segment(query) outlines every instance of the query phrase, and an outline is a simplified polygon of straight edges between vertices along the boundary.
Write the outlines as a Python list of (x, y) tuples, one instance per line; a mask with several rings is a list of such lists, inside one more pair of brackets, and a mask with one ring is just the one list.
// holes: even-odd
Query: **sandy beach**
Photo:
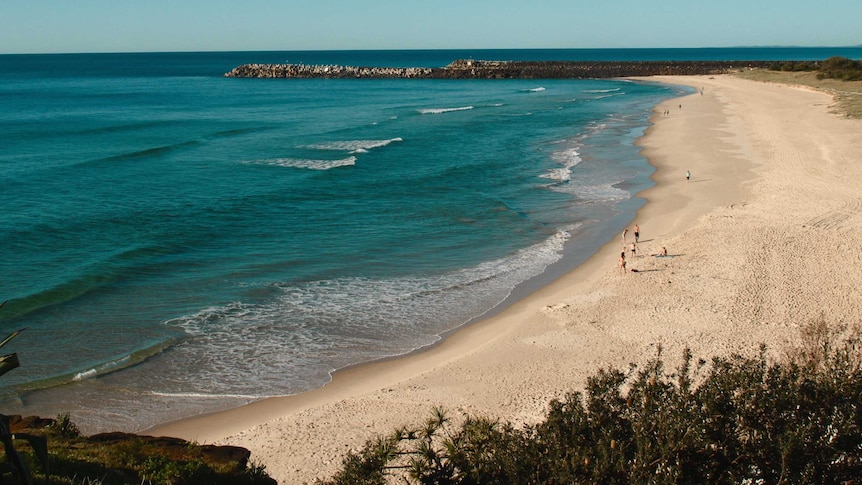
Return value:
[[(270, 399), (220, 413), (193, 418), (147, 430), (145, 434), (173, 436), (204, 443), (231, 444), (251, 449), (253, 459), (282, 484), (302, 483), (333, 474), (347, 450), (359, 448), (367, 440), (401, 426), (421, 425), (434, 406), (442, 406), (455, 416), (465, 413), (499, 417), (519, 424), (542, 420), (549, 400), (583, 388), (587, 377), (603, 367), (624, 367), (654, 357), (660, 345), (669, 365), (676, 366), (686, 346), (698, 357), (756, 352), (760, 343), (767, 344), (770, 356), (779, 357), (788, 342), (796, 341), (800, 326), (821, 317), (831, 324), (857, 323), (862, 307), (862, 122), (830, 113), (831, 97), (808, 89), (749, 81), (731, 76), (651, 77), (645, 81), (692, 86), (697, 92), (656, 106), (652, 126), (640, 141), (644, 154), (656, 168), (654, 187), (638, 195), (648, 200), (629, 227), (627, 243), (634, 242), (633, 225), (641, 227), (636, 256), (626, 249), (628, 271), (621, 275), (617, 267), (623, 241), (617, 236), (580, 267), (491, 318), (462, 329), (431, 349), (401, 358), (354, 367), (337, 373), (326, 387), (292, 397)], [(665, 246), (670, 257), (653, 257)]]

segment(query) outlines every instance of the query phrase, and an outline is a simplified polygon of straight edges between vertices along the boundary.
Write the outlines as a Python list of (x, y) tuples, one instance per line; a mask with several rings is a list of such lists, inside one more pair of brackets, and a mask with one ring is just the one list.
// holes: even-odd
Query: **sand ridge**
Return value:
[[(641, 81), (692, 86), (696, 93), (656, 105), (653, 125), (639, 142), (654, 167), (656, 186), (639, 194), (648, 201), (630, 225), (627, 241), (633, 242), (633, 223), (640, 224), (641, 234), (636, 257), (627, 252), (627, 268), (639, 270), (620, 275), (617, 264), (623, 245), (620, 236), (613, 239), (582, 266), (493, 317), (459, 331), (434, 348), (407, 357), (360, 366), (339, 372), (328, 386), (298, 396), (262, 401), (237, 409), (163, 425), (145, 433), (242, 446), (281, 483), (302, 483), (333, 474), (347, 451), (400, 426), (419, 426), (437, 405), (450, 411), (501, 417), (521, 424), (542, 420), (549, 399), (583, 388), (586, 378), (602, 367), (621, 367), (653, 357), (660, 344), (669, 366), (676, 366), (684, 348), (692, 348), (695, 357), (757, 352), (758, 343), (768, 344), (771, 355), (779, 355), (785, 342), (796, 340), (799, 326), (821, 317), (832, 323), (856, 323), (862, 304), (862, 122), (829, 114), (830, 97), (823, 93), (725, 76), (652, 77)], [(664, 245), (671, 257), (654, 258)]]

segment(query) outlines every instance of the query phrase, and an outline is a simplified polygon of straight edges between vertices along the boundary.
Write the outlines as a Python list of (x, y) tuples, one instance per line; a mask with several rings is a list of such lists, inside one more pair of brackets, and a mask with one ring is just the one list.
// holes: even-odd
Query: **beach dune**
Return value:
[[(796, 341), (800, 327), (820, 318), (831, 324), (856, 324), (862, 309), (862, 124), (830, 113), (830, 96), (804, 88), (753, 82), (731, 76), (652, 77), (642, 81), (692, 86), (697, 92), (656, 106), (652, 125), (639, 143), (653, 166), (655, 186), (638, 195), (648, 200), (629, 227), (628, 242), (632, 242), (635, 222), (641, 227), (637, 256), (627, 253), (627, 273), (618, 274), (621, 238), (617, 236), (580, 267), (491, 318), (462, 329), (433, 348), (401, 358), (359, 366), (336, 373), (332, 382), (320, 389), (292, 397), (270, 399), (228, 411), (188, 419), (147, 430), (145, 434), (174, 436), (199, 442), (244, 446), (280, 483), (302, 483), (333, 474), (347, 451), (359, 448), (367, 440), (401, 426), (417, 426), (425, 420), (436, 405), (456, 415), (464, 413), (498, 417), (521, 424), (542, 420), (549, 400), (583, 388), (587, 377), (604, 367), (624, 367), (654, 357), (660, 346), (668, 364), (677, 365), (685, 348), (691, 348), (696, 359), (734, 353), (753, 354), (763, 342), (771, 357), (780, 357), (785, 345)], [(653, 257), (665, 246), (670, 257)]]

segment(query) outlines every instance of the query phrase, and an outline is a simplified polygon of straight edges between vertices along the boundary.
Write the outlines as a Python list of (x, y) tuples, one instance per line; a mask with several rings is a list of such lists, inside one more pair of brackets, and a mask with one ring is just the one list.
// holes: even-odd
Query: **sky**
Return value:
[(287, 0), (0, 0), (0, 53), (143, 52), (285, 50), (555, 48), (629, 48), (771, 46), (849, 46), (862, 44), (862, 0), (652, 0)]

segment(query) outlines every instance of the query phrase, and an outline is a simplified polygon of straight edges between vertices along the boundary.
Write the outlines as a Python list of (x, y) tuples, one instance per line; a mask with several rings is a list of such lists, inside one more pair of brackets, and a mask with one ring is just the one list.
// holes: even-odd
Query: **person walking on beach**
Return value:
[(621, 254), (619, 261), (619, 270), (620, 274), (625, 274), (626, 270), (626, 265), (625, 252), (624, 250)]
[(691, 175), (689, 170), (687, 170), (685, 176), (686, 174), (686, 179), (689, 180)]
[(637, 223), (634, 227), (634, 234), (636, 244), (638, 241), (639, 243), (639, 233), (640, 233), (638, 224)]
[(621, 236), (622, 242), (625, 246), (626, 242), (626, 239), (628, 231), (628, 230), (629, 229), (625, 228)]
[(633, 258), (635, 258), (637, 249), (636, 245), (633, 241), (630, 246), (631, 256)]

